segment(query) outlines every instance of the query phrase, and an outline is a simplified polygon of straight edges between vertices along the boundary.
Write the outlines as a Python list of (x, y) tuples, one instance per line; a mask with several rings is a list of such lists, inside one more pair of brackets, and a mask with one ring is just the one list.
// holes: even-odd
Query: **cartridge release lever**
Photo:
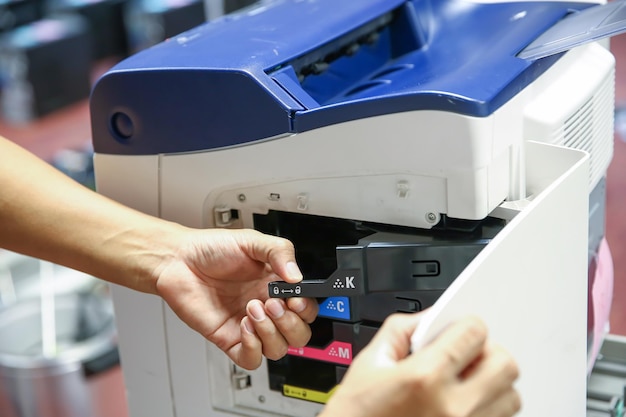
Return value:
[(355, 296), (364, 294), (365, 290), (363, 282), (362, 271), (359, 269), (337, 269), (328, 279), (304, 280), (295, 284), (288, 283), (283, 281), (276, 281), (268, 283), (269, 296), (272, 298), (279, 298), (302, 297), (316, 298), (336, 296)]

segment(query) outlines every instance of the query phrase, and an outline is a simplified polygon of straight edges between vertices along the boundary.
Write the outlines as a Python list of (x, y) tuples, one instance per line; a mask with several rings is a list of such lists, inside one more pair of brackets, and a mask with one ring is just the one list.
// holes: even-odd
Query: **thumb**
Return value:
[(294, 283), (301, 281), (303, 276), (296, 262), (295, 255), (295, 250), (293, 244), (287, 239), (261, 233), (253, 230), (246, 231), (251, 234), (248, 241), (250, 250), (249, 255), (253, 259), (261, 262), (270, 264), (273, 271), (282, 279), (287, 282)]

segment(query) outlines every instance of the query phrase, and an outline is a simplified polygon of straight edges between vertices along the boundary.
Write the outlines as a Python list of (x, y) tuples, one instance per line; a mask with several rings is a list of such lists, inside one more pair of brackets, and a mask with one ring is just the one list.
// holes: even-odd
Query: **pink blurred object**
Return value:
[(608, 332), (609, 328), (609, 321), (613, 292), (613, 286), (614, 274), (612, 258), (608, 244), (605, 239), (603, 239), (594, 260), (590, 266), (590, 273), (589, 278), (590, 282), (589, 309), (588, 315), (589, 319), (588, 327), (591, 332), (592, 338), (588, 354), (588, 372), (590, 373), (597, 357), (604, 338)]

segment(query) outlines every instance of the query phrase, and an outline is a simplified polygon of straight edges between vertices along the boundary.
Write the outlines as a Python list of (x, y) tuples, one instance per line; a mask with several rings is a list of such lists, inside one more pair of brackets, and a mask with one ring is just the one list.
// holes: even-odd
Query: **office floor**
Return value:
[[(614, 158), (608, 172), (607, 187), (607, 221), (606, 234), (613, 256), (615, 276), (614, 298), (610, 321), (612, 333), (626, 335), (626, 132), (622, 135), (616, 134)], [(48, 160), (53, 157), (57, 150), (66, 147), (82, 147), (90, 141), (89, 111), (87, 102), (81, 102), (50, 115), (26, 126), (19, 127), (7, 125), (0, 120), (0, 135), (12, 139), (42, 158)], [(94, 404), (97, 414), (93, 417), (107, 417), (111, 416), (126, 417), (128, 413), (125, 403), (123, 380), (120, 368), (116, 367), (89, 379), (89, 383), (94, 397)], [(624, 109), (620, 116), (626, 131), (626, 34), (612, 39), (611, 48), (617, 60), (616, 102), (618, 109)], [(97, 73), (105, 69), (110, 64), (104, 63)]]

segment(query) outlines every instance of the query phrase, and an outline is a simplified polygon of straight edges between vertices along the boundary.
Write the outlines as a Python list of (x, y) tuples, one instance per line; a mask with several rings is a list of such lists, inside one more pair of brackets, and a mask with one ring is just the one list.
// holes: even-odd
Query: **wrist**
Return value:
[(147, 227), (140, 228), (131, 232), (132, 237), (127, 241), (128, 249), (128, 260), (132, 271), (127, 282), (121, 284), (138, 291), (158, 295), (157, 282), (162, 273), (175, 259), (179, 259), (180, 250), (186, 244), (187, 228), (179, 224), (154, 218)]

